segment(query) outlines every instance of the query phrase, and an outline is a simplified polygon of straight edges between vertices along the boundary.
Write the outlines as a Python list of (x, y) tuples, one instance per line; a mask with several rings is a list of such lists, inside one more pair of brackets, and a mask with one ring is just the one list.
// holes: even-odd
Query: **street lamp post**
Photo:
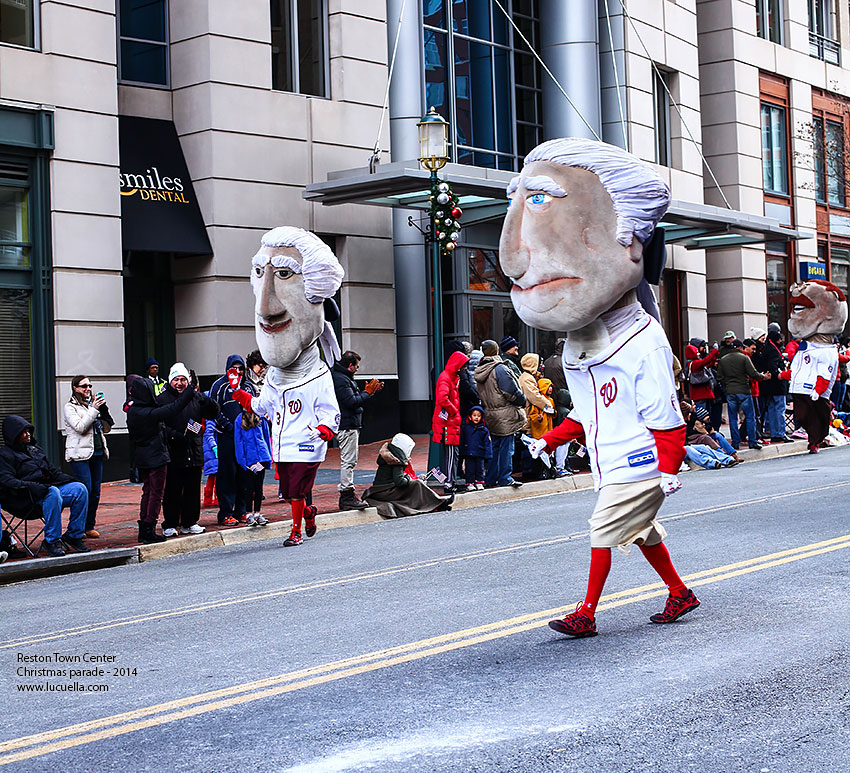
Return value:
[[(418, 122), (419, 136), (419, 162), (430, 174), (431, 190), (435, 190), (440, 180), (437, 171), (445, 165), (449, 159), (448, 142), (448, 124), (433, 108)], [(442, 292), (441, 283), (440, 246), (437, 234), (433, 207), (431, 207), (430, 224), (430, 237), (432, 288), (433, 295), (432, 306), (434, 376), (439, 375), (443, 365)]]

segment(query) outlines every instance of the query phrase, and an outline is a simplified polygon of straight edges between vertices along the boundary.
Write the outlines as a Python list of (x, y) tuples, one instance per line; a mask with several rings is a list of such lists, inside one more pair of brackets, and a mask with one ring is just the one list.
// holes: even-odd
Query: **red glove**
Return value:
[(334, 438), (335, 434), (332, 430), (327, 427), (323, 425), (318, 425), (316, 429), (317, 429), (320, 437), (323, 441), (328, 442)]
[(227, 375), (228, 379), (231, 389), (236, 390), (239, 388), (240, 382), (241, 380), (238, 369), (236, 367), (232, 367), (227, 371)]
[(412, 478), (415, 478), (416, 476), (415, 470), (413, 469), (412, 465), (409, 461), (404, 469), (405, 474), (406, 474)]
[(245, 411), (253, 412), (251, 405), (253, 397), (249, 392), (237, 388), (233, 393), (233, 399), (242, 406)]
[(789, 370), (785, 370), (780, 372), (778, 376), (780, 380), (786, 380), (790, 381), (791, 377), (791, 373), (790, 368)]

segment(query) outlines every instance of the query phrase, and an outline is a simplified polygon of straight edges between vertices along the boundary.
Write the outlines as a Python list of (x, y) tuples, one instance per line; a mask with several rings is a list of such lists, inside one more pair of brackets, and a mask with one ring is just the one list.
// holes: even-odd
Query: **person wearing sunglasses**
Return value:
[(63, 408), (64, 423), (63, 432), (66, 438), (65, 460), (70, 463), (74, 476), (85, 485), (88, 492), (88, 506), (84, 536), (97, 539), (100, 535), (96, 528), (96, 517), (100, 496), (104, 461), (110, 457), (106, 436), (111, 430), (114, 423), (102, 392), (95, 392), (91, 377), (78, 375), (71, 380), (71, 396)]

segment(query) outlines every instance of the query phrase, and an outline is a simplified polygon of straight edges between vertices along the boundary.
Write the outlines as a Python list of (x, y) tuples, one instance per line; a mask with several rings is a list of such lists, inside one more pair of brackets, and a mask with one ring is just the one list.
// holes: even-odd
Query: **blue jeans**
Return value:
[(735, 453), (735, 450), (725, 437), (719, 432), (716, 431), (708, 434), (721, 446), (721, 448), (724, 452), (730, 456)]
[(756, 431), (755, 413), (752, 396), (748, 394), (727, 394), (727, 404), (732, 446), (736, 448), (740, 445), (740, 433), (738, 421), (738, 413), (741, 409), (744, 413), (749, 447), (755, 447), (758, 439)]
[(79, 539), (84, 537), (84, 529), (88, 506), (88, 493), (85, 486), (77, 481), (59, 486), (50, 486), (48, 493), (41, 502), (45, 525), (44, 529), (45, 541), (54, 542), (60, 539), (62, 535), (61, 510), (65, 507), (70, 507), (70, 515), (67, 532), (70, 537)]
[(765, 428), (766, 432), (771, 438), (776, 439), (784, 438), (786, 436), (785, 413), (786, 402), (784, 394), (777, 396), (773, 396), (765, 397)]
[(86, 488), (88, 493), (88, 507), (85, 527), (86, 531), (94, 529), (101, 490), (104, 457), (101, 453), (92, 456), (89, 460), (71, 462), (71, 468), (73, 473)]
[(727, 465), (734, 460), (730, 455), (719, 450), (712, 449), (704, 445), (686, 445), (685, 450), (686, 458), (698, 465), (707, 469), (713, 469), (718, 467)]
[(493, 456), (489, 463), (485, 480), (486, 485), (493, 486), (499, 484), (506, 485), (512, 483), (512, 460), (514, 449), (514, 436), (492, 436)]

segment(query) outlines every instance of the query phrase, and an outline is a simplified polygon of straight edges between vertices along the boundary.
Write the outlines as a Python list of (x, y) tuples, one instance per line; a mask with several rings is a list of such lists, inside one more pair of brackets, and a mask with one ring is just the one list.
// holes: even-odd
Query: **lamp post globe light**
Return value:
[[(448, 129), (450, 124), (432, 107), (417, 124), (419, 135), (419, 163), (430, 172), (431, 191), (435, 190), (440, 181), (436, 172), (449, 161)], [(430, 210), (430, 229), (429, 233), (431, 254), (433, 349), (435, 379), (443, 368), (442, 294), (441, 284), (440, 249), (435, 220), (434, 206)]]

